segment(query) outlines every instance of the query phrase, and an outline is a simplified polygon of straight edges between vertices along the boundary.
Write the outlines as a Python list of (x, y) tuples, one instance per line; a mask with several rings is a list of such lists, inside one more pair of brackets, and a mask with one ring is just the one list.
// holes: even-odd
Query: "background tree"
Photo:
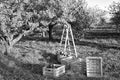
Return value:
[(85, 0), (68, 0), (70, 1), (66, 0), (61, 0), (61, 4), (63, 12), (62, 16), (60, 17), (65, 20), (62, 21), (67, 21), (65, 22), (72, 26), (73, 31), (74, 35), (76, 38), (81, 36), (81, 33), (83, 33), (83, 29), (88, 28), (89, 27), (88, 23), (89, 25), (89, 19), (90, 21), (89, 17), (90, 18), (87, 11), (87, 2), (86, 4)]
[(112, 15), (113, 15), (111, 19), (112, 24), (116, 25), (116, 30), (119, 31), (119, 26), (120, 28), (119, 24), (120, 26), (120, 2), (114, 2), (109, 6), (109, 10)]
[(100, 17), (99, 21), (97, 25), (100, 26), (106, 25), (104, 24), (106, 23), (105, 18), (101, 17)]
[(89, 23), (91, 26), (92, 28), (94, 26), (95, 27), (99, 25), (101, 25), (101, 21), (104, 22), (105, 21), (104, 16), (105, 14), (106, 16), (106, 11), (99, 9), (100, 8), (96, 6), (95, 8), (89, 8), (88, 10), (90, 19), (89, 17), (90, 20)]

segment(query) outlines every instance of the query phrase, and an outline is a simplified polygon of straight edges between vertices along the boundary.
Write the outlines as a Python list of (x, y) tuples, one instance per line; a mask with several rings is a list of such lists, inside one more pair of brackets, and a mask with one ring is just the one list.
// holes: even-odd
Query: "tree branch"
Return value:
[(15, 44), (22, 38), (23, 34), (19, 34), (21, 35), (17, 35), (19, 36), (17, 37), (11, 41), (10, 40), (10, 45), (14, 45)]

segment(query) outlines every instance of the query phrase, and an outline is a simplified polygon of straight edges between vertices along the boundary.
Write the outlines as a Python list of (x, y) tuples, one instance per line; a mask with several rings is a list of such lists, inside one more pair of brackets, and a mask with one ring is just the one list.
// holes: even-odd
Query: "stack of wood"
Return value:
[(69, 57), (62, 58), (60, 62), (62, 63), (60, 64), (64, 64), (66, 67), (66, 69), (70, 69), (71, 62), (73, 62), (74, 61), (72, 57), (73, 56), (69, 56)]
[(73, 72), (77, 72), (83, 75), (86, 75), (86, 63), (84, 59), (80, 58), (78, 59), (77, 59), (72, 62), (71, 63), (70, 68), (71, 66), (71, 69)]
[(70, 70), (76, 73), (76, 72), (81, 74), (86, 75), (86, 61), (85, 60), (81, 58), (75, 59), (71, 57), (69, 57), (61, 59), (61, 64), (64, 64), (66, 66), (66, 70)]

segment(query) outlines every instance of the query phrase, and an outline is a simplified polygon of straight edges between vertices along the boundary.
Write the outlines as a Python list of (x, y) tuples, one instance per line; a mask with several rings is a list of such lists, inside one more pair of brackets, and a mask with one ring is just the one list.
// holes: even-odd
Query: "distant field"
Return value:
[(84, 33), (84, 38), (100, 38), (98, 39), (102, 38), (100, 39), (107, 38), (120, 38), (119, 35), (120, 37), (120, 32), (116, 31), (116, 29), (91, 29), (89, 30), (85, 30)]

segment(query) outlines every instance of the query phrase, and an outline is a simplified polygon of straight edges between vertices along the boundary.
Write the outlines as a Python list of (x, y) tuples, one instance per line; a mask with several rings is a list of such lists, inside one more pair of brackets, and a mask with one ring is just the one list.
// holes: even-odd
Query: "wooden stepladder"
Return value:
[[(74, 55), (76, 58), (78, 55), (76, 51), (76, 48), (74, 40), (73, 33), (71, 27), (72, 26), (68, 24), (64, 26), (61, 38), (60, 45), (61, 47), (63, 43), (64, 45), (64, 49), (61, 51), (65, 52), (63, 53), (68, 55), (71, 55), (69, 56)], [(72, 49), (70, 48), (73, 47)], [(73, 51), (74, 51), (74, 52), (73, 53)], [(76, 54), (73, 54), (74, 53)]]

